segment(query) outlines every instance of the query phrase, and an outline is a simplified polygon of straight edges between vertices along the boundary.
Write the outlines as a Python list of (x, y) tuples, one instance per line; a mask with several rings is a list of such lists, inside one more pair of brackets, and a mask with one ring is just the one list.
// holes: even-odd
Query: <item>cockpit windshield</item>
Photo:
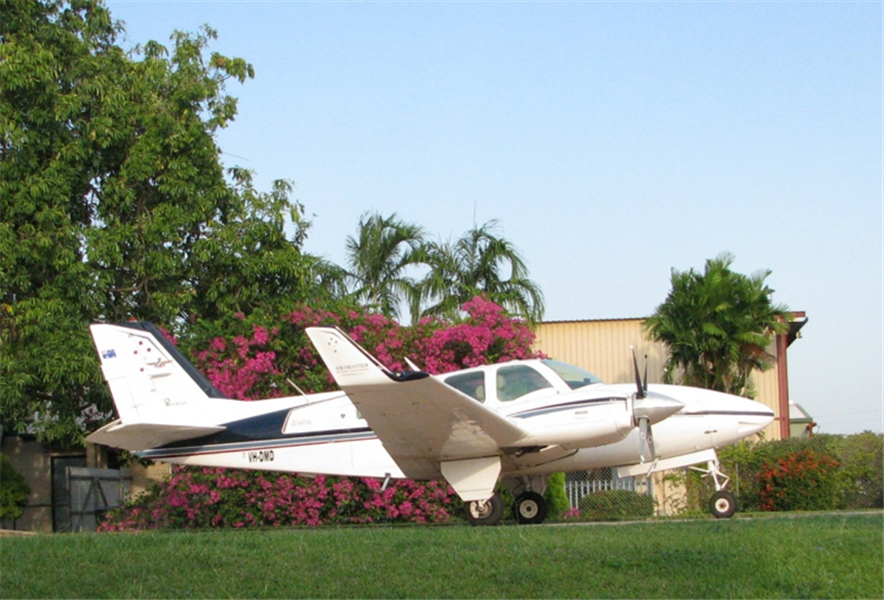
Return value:
[(580, 368), (560, 361), (545, 359), (542, 362), (557, 373), (566, 383), (572, 390), (576, 389), (589, 385), (603, 383), (598, 377)]

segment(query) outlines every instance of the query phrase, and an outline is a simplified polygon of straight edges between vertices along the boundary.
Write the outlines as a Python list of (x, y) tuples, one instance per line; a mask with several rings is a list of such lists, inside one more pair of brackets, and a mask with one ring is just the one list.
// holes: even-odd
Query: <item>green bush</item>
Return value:
[(9, 457), (4, 454), (0, 460), (0, 521), (13, 521), (21, 517), (27, 504), (31, 491), (24, 476), (14, 468)]
[(653, 516), (654, 510), (654, 501), (650, 496), (627, 490), (608, 490), (590, 494), (580, 499), (579, 506), (581, 518), (592, 520), (616, 520), (632, 518), (640, 518)]
[(829, 438), (828, 449), (840, 464), (841, 500), (843, 507), (853, 509), (884, 508), (884, 435), (868, 431), (847, 436), (824, 436)]
[(570, 507), (570, 503), (565, 490), (565, 477), (564, 473), (555, 473), (550, 475), (544, 495), (548, 505), (547, 519), (557, 519), (566, 513)]
[[(745, 441), (719, 450), (720, 467), (732, 479), (727, 489), (740, 498), (741, 510), (748, 511), (765, 510), (761, 486), (768, 483), (761, 474), (779, 461), (791, 461), (802, 452), (809, 451), (830, 457), (840, 464), (832, 473), (824, 474), (824, 486), (810, 487), (805, 490), (810, 496), (819, 495), (819, 499), (801, 500), (799, 504), (831, 507), (841, 509), (884, 508), (884, 434), (865, 432), (859, 434), (845, 435), (822, 434), (809, 438), (796, 438), (760, 443)], [(711, 478), (702, 476), (696, 472), (688, 471), (685, 477), (687, 494), (686, 511), (702, 511), (715, 490)], [(833, 485), (835, 498), (831, 500)]]

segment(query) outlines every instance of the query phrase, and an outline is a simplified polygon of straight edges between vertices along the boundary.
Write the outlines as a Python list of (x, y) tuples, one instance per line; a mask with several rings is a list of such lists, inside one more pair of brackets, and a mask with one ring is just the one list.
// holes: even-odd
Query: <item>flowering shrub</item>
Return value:
[(767, 511), (835, 509), (838, 504), (838, 461), (827, 455), (806, 449), (791, 455), (765, 464), (758, 475), (760, 494), (760, 509)]
[(479, 365), (544, 356), (532, 350), (534, 335), (525, 323), (507, 316), (504, 309), (480, 295), (463, 305), (466, 318), (454, 323), (438, 318), (426, 318), (408, 328), (380, 314), (369, 314), (350, 309), (335, 312), (303, 306), (274, 321), (268, 321), (259, 315), (247, 318), (239, 314), (231, 330), (224, 336), (207, 332), (191, 341), (191, 351), (197, 365), (220, 391), (229, 397), (244, 400), (282, 396), (292, 380), (306, 392), (327, 391), (334, 388), (334, 382), (321, 362), (304, 331), (306, 327), (321, 325), (337, 325), (392, 371), (405, 371), (404, 357), (410, 357), (433, 375)]
[(121, 531), (166, 528), (230, 528), (359, 523), (437, 523), (450, 521), (453, 510), (461, 504), (449, 486), (435, 482), (419, 483), (407, 480), (391, 481), (384, 491), (380, 480), (365, 478), (342, 478), (319, 476), (309, 479), (285, 473), (175, 466), (170, 478), (155, 484), (147, 491), (123, 507), (109, 512), (98, 531)]
[[(466, 317), (455, 323), (436, 318), (425, 319), (407, 328), (381, 315), (343, 309), (336, 312), (303, 306), (272, 322), (258, 313), (248, 318), (238, 313), (222, 335), (209, 328), (188, 341), (197, 366), (225, 396), (242, 400), (284, 396), (291, 380), (307, 393), (333, 390), (334, 381), (320, 360), (303, 330), (314, 325), (337, 325), (394, 372), (405, 370), (404, 357), (411, 357), (433, 374), (484, 364), (543, 356), (530, 349), (535, 337), (524, 322), (507, 317), (502, 307), (478, 296), (463, 306)], [(462, 505), (447, 484), (395, 481), (382, 492), (380, 482), (372, 479), (320, 477), (305, 479), (283, 473), (175, 467), (171, 477), (119, 510), (111, 511), (100, 530), (107, 531), (166, 527), (201, 528), (388, 522), (444, 522), (451, 518), (452, 507)]]

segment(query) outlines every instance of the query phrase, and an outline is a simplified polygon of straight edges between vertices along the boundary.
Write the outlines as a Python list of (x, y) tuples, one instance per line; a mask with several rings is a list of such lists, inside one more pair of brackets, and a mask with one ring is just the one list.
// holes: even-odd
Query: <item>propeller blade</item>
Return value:
[(632, 426), (636, 426), (637, 424), (635, 410), (635, 394), (629, 394), (626, 398), (626, 409), (630, 417)]
[(635, 379), (636, 385), (637, 390), (636, 399), (642, 399), (646, 397), (646, 388), (642, 381), (638, 366), (637, 359), (634, 347), (631, 347), (633, 356), (634, 370)]
[(648, 357), (646, 353), (644, 356), (644, 372), (642, 388), (645, 395), (647, 395), (648, 387)]
[(642, 464), (649, 460), (653, 461), (656, 457), (652, 432), (648, 417), (640, 417), (639, 420), (640, 446), (640, 460)]

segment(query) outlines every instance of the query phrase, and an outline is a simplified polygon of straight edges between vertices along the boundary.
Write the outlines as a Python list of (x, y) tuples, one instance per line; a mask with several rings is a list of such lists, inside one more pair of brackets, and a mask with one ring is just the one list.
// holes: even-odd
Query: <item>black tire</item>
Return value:
[(726, 491), (722, 490), (715, 493), (710, 499), (709, 506), (711, 512), (715, 518), (729, 518), (738, 510), (738, 504), (734, 495)]
[(503, 514), (503, 506), (499, 497), (496, 493), (488, 500), (483, 503), (476, 501), (467, 502), (467, 518), (472, 525), (480, 525), (484, 526), (497, 524), (500, 520)]
[(513, 514), (517, 523), (522, 524), (539, 524), (543, 522), (548, 512), (548, 505), (545, 499), (542, 495), (532, 491), (528, 491), (519, 495), (514, 502), (513, 507)]

